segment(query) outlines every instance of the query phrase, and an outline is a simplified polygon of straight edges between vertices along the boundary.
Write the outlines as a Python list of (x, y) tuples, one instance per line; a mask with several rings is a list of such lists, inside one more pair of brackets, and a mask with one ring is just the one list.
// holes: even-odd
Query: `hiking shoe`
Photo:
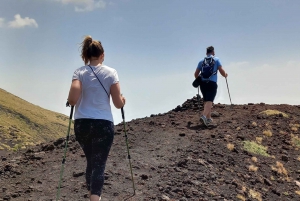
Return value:
[(205, 116), (201, 116), (200, 121), (206, 126), (208, 126), (207, 120)]
[(215, 124), (211, 118), (209, 119), (207, 119), (207, 126), (210, 127), (215, 127), (218, 125), (216, 124)]
[(213, 119), (212, 118), (208, 118), (207, 121), (208, 124), (213, 123)]

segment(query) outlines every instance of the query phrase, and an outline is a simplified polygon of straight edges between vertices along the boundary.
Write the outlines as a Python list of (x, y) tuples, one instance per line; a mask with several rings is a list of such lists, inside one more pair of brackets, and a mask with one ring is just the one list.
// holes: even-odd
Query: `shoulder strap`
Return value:
[(207, 65), (209, 65), (214, 62), (214, 58), (212, 57), (205, 57), (203, 60), (202, 66)]
[(209, 65), (213, 63), (215, 61), (213, 57), (210, 57), (206, 59), (209, 59)]
[[(215, 63), (214, 57), (205, 57), (202, 64), (202, 72), (203, 70), (203, 69), (206, 64), (211, 65), (214, 61)], [(210, 79), (213, 75), (217, 74), (218, 68), (217, 70), (212, 72), (211, 76), (208, 78), (207, 79), (208, 82)], [(208, 63), (207, 64), (207, 60), (209, 60), (210, 58), (210, 62)], [(214, 66), (213, 67), (214, 69)]]
[(108, 93), (101, 82), (98, 77), (95, 73), (94, 71), (90, 65), (88, 65), (91, 69), (95, 76), (96, 77), (103, 88), (108, 96), (109, 98), (109, 94)]

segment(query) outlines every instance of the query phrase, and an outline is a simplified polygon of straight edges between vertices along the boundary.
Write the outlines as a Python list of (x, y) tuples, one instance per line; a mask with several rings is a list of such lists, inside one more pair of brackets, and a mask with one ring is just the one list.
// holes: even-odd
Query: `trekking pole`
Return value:
[(198, 91), (197, 98), (198, 100), (199, 112), (201, 118), (201, 98), (199, 90), (200, 87), (198, 85)]
[[(56, 198), (56, 201), (58, 201), (60, 196), (60, 191), (62, 179), (64, 169), (64, 165), (66, 160), (65, 161), (66, 157), (66, 153), (70, 134), (70, 130), (72, 119), (74, 106), (71, 106), (71, 110), (70, 114), (69, 123), (66, 139), (65, 144), (64, 154), (63, 156), (62, 165), (60, 173), (60, 178), (59, 182), (58, 187)], [(68, 102), (67, 101), (66, 107), (70, 106)]]
[(232, 107), (232, 103), (230, 94), (227, 80), (227, 77), (225, 77), (228, 91), (229, 97), (230, 99), (231, 105)]
[(133, 174), (131, 162), (131, 159), (129, 151), (128, 140), (127, 136), (126, 127), (124, 113), (123, 107), (122, 106), (121, 110), (123, 122), (124, 126), (125, 138), (127, 149), (127, 151), (129, 162), (131, 174), (133, 186), (134, 194), (135, 196), (135, 188)]

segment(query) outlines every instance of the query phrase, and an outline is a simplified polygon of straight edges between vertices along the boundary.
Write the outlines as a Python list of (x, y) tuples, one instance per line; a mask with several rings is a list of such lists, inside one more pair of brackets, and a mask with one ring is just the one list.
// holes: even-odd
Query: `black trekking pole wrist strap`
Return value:
[(107, 91), (104, 87), (100, 80), (90, 65), (88, 65), (91, 69), (95, 76), (96, 77), (103, 88), (108, 96), (109, 98), (109, 95)]

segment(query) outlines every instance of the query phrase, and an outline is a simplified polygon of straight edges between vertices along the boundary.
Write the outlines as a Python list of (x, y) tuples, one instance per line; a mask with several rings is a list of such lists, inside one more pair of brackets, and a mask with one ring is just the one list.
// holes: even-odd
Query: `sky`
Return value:
[[(205, 57), (206, 47), (215, 46), (215, 56), (219, 57), (223, 67), (228, 74), (228, 86), (233, 104), (261, 103), (299, 105), (300, 91), (300, 19), (300, 0), (254, 0), (250, 1), (232, 0), (212, 0), (208, 1), (192, 0), (67, 0), (0, 0), (0, 88), (36, 105), (57, 112), (69, 115), (71, 111), (65, 105), (74, 71), (83, 65), (79, 46), (85, 35), (91, 35), (93, 39), (101, 41), (105, 51), (105, 59), (104, 64), (116, 69), (119, 75), (121, 90), (127, 101), (124, 108), (126, 121), (169, 111), (196, 95), (198, 91), (192, 85), (195, 70), (199, 61)], [(218, 93), (214, 103), (230, 104), (226, 81), (219, 73), (218, 80)], [(115, 109), (112, 103), (112, 108), (115, 124), (120, 123), (122, 119), (120, 110)]]

